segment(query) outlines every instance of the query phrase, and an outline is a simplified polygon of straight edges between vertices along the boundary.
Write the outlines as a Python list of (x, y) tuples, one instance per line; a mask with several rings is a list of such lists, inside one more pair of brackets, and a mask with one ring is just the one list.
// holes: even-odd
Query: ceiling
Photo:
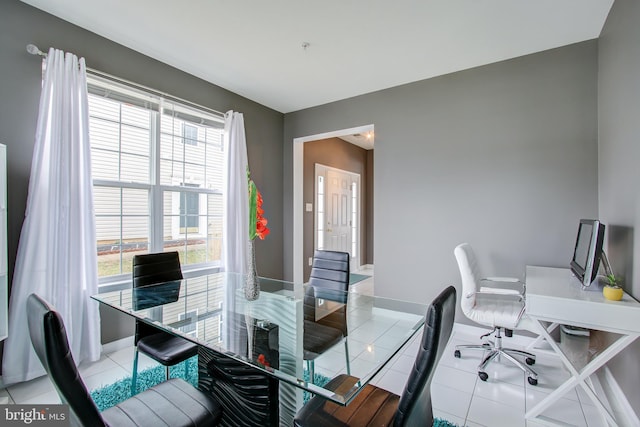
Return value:
[[(102, 36), (283, 113), (290, 112), (415, 81), (599, 37), (613, 0), (373, 0), (325, 0), (321, 1), (283, 0), (262, 1), (258, 0), (21, 0), (27, 3)], [(51, 46), (38, 46), (45, 51)]]

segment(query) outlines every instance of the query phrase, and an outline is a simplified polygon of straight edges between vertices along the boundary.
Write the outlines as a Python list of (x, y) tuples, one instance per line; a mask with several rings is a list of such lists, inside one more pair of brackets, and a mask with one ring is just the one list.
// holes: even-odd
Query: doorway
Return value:
[(304, 143), (307, 142), (349, 135), (373, 133), (374, 129), (374, 124), (362, 126), (323, 133), (301, 137), (294, 138), (293, 143), (292, 168), (293, 174), (293, 198), (291, 207), (292, 211), (293, 229), (292, 261), (293, 281), (301, 284), (304, 279), (304, 268), (305, 264), (304, 245), (304, 197), (303, 193), (304, 175)]
[(315, 206), (314, 249), (350, 252), (350, 271), (357, 271), (360, 267), (360, 249), (361, 245), (360, 232), (360, 181), (360, 174), (355, 173), (316, 163), (315, 168)]

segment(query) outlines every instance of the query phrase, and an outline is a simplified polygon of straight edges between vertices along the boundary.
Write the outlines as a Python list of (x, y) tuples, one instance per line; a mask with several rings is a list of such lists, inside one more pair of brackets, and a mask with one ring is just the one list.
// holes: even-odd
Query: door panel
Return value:
[(350, 187), (351, 175), (335, 170), (327, 170), (327, 189), (329, 205), (328, 210), (331, 214), (330, 218), (327, 218), (327, 223), (325, 229), (325, 241), (330, 242), (330, 247), (325, 248), (328, 250), (351, 252), (348, 243), (351, 239), (351, 230), (349, 222), (348, 213), (350, 210)]

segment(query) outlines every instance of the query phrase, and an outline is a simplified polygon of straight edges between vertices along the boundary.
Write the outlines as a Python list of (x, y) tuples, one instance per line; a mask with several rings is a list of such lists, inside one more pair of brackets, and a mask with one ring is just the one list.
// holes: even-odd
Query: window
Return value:
[(186, 313), (179, 313), (178, 317), (179, 321), (185, 321), (186, 324), (183, 326), (179, 326), (181, 331), (186, 334), (194, 337), (198, 337), (197, 323), (198, 319), (198, 315), (197, 310), (193, 310)]
[(90, 132), (99, 277), (102, 284), (117, 281), (130, 276), (132, 259), (135, 254), (178, 250), (184, 270), (205, 265), (216, 265), (220, 259), (222, 227), (223, 120), (222, 116), (133, 87), (91, 75), (88, 77), (89, 95)]
[[(180, 192), (180, 233), (184, 234), (188, 231), (193, 232), (198, 232), (199, 228), (199, 202), (200, 194), (193, 192)], [(183, 184), (186, 186), (197, 187), (197, 184)]]
[(184, 143), (187, 144), (196, 146), (198, 141), (197, 140), (197, 135), (198, 131), (197, 127), (189, 125), (185, 123), (183, 132), (184, 134)]

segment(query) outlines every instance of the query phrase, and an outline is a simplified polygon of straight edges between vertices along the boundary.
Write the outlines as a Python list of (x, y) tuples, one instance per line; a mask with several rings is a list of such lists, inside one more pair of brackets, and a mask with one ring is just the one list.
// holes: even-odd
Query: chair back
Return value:
[(350, 265), (350, 255), (346, 252), (316, 250), (314, 253), (313, 263), (308, 284), (316, 288), (316, 297), (347, 304), (347, 294), (349, 282)]
[(469, 318), (476, 303), (476, 293), (478, 289), (481, 276), (477, 260), (474, 252), (471, 246), (467, 243), (462, 243), (455, 248), (454, 252), (458, 265), (461, 277), (462, 284), (461, 307), (464, 314)]
[(69, 404), (73, 416), (79, 425), (97, 427), (106, 425), (79, 374), (70, 350), (66, 332), (61, 316), (50, 304), (36, 294), (31, 294), (27, 300), (27, 313), (30, 338), (34, 349), (41, 362), (54, 384), (63, 403)]
[(425, 323), (421, 343), (415, 362), (400, 400), (394, 420), (394, 427), (417, 426), (433, 426), (433, 419), (430, 388), (434, 372), (447, 344), (451, 334), (455, 317), (456, 291), (453, 286), (448, 286), (433, 301), (429, 307), (425, 316)]
[[(167, 252), (136, 255), (133, 257), (132, 280), (134, 292), (139, 288), (154, 284), (180, 280), (184, 279), (183, 278), (178, 252)], [(135, 342), (136, 346), (140, 339), (160, 332), (157, 328), (140, 321), (136, 321)], [(138, 307), (141, 309), (145, 307)]]
[(173, 252), (153, 253), (149, 254), (137, 255), (133, 256), (133, 288), (147, 285), (166, 282), (183, 279), (178, 252)]
[[(350, 256), (347, 252), (315, 250), (310, 276), (304, 302), (304, 310), (305, 320), (321, 323), (343, 331), (343, 336), (347, 336), (346, 307), (347, 302), (350, 270)], [(337, 302), (345, 305), (319, 321), (315, 316), (315, 306), (317, 298)]]

